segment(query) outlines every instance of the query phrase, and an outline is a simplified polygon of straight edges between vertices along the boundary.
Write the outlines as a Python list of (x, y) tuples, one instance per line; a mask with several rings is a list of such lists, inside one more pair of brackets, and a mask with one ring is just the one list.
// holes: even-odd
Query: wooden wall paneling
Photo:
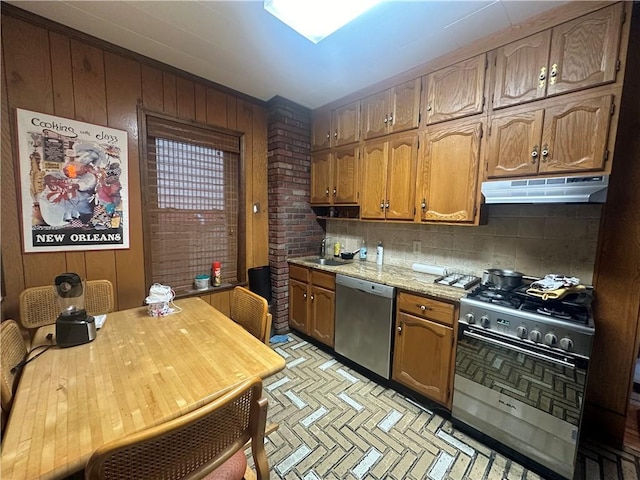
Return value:
[(206, 93), (206, 89), (205, 85), (197, 82), (194, 86), (195, 106), (195, 120), (202, 123), (207, 123), (207, 112)]
[[(46, 30), (12, 18), (3, 18), (2, 27), (3, 46), (10, 45), (3, 50), (7, 81), (7, 92), (10, 121), (9, 126), (15, 126), (15, 108), (23, 108), (50, 114), (54, 114), (49, 38)], [(8, 262), (6, 273), (16, 269), (11, 267), (12, 262), (21, 260), (23, 264), (24, 277), (24, 286), (28, 287), (52, 283), (55, 276), (66, 270), (66, 261), (64, 253), (30, 253), (11, 258), (3, 254), (3, 259)], [(13, 168), (17, 177), (19, 172), (18, 150), (16, 133), (12, 132), (11, 137), (15, 155), (6, 171), (3, 164), (3, 176)], [(5, 212), (13, 205), (19, 216), (22, 209), (19, 204), (21, 196), (17, 194), (14, 200), (5, 202), (3, 197), (3, 233), (7, 226), (4, 219)], [(12, 250), (12, 246), (3, 243), (2, 249)], [(15, 189), (19, 193), (19, 181), (16, 177)], [(22, 223), (20, 219), (17, 228), (20, 233)], [(22, 251), (22, 245), (19, 240), (18, 248)]]
[(193, 80), (186, 79), (178, 76), (176, 88), (177, 96), (177, 117), (184, 118), (190, 120), (195, 120), (195, 93)]
[[(237, 130), (244, 132), (243, 139), (244, 146), (243, 151), (244, 162), (242, 171), (240, 177), (243, 181), (243, 186), (242, 191), (244, 195), (244, 199), (243, 218), (245, 226), (245, 265), (240, 280), (246, 279), (246, 269), (254, 266), (253, 259), (253, 215), (252, 211), (253, 197), (254, 170), (253, 141), (253, 113), (251, 105), (241, 99), (237, 103)], [(242, 231), (241, 227), (238, 231)]]
[(224, 127), (228, 126), (227, 117), (227, 101), (226, 99), (227, 95), (222, 92), (211, 88), (207, 88), (206, 93), (206, 111), (207, 123), (213, 125)]
[(226, 96), (227, 104), (227, 128), (237, 130), (237, 97)]
[[(49, 32), (51, 64), (53, 90), (54, 108), (54, 114), (69, 118), (75, 118), (75, 107), (73, 91), (72, 70), (70, 43), (69, 38), (54, 32)], [(66, 272), (74, 272), (81, 276), (81, 278), (86, 278), (85, 253), (80, 251), (70, 251), (65, 253), (66, 267)]]
[(148, 290), (144, 275), (144, 250), (143, 237), (140, 168), (138, 145), (137, 105), (141, 100), (142, 92), (141, 71), (139, 63), (121, 56), (105, 52), (106, 91), (109, 126), (127, 131), (128, 143), (128, 190), (129, 212), (127, 221), (130, 237), (130, 248), (125, 250), (115, 250), (117, 281), (117, 296), (119, 309), (133, 308), (142, 304)]
[(141, 67), (142, 93), (142, 101), (145, 108), (159, 112), (163, 111), (163, 72), (157, 69), (143, 64)]
[(253, 220), (253, 266), (269, 265), (268, 234), (268, 185), (267, 162), (267, 116), (266, 109), (254, 104), (253, 109), (253, 170), (252, 174), (253, 178), (253, 190), (252, 195), (254, 203), (258, 203), (260, 207), (259, 213), (253, 213), (252, 209), (250, 210)]
[[(77, 120), (100, 125), (108, 125), (104, 60), (104, 51), (100, 49), (71, 39), (72, 64), (74, 95)], [(85, 251), (85, 260), (87, 279), (106, 279), (112, 282), (116, 292), (118, 291), (115, 256), (115, 250), (102, 250), (98, 251)], [(115, 308), (118, 308), (117, 297)]]
[(177, 105), (176, 76), (167, 72), (163, 72), (163, 109), (164, 113), (171, 115), (177, 115)]
[[(1, 167), (2, 175), (0, 175), (2, 212), (1, 219), (0, 238), (2, 262), (2, 276), (3, 290), (6, 296), (2, 303), (2, 320), (9, 318), (17, 319), (19, 308), (18, 295), (25, 288), (20, 229), (21, 222), (18, 217), (20, 210), (17, 205), (19, 198), (17, 192), (17, 173), (14, 160), (14, 146), (12, 142), (12, 135), (9, 105), (7, 95), (7, 83), (5, 74), (4, 61), (1, 65), (1, 114), (0, 121), (2, 138), (1, 159)], [(5, 58), (4, 51), (1, 58)]]

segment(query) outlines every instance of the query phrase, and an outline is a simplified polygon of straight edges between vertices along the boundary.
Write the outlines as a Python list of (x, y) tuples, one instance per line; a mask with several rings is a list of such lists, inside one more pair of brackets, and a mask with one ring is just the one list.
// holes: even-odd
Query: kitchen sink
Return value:
[(320, 265), (329, 266), (338, 266), (343, 265), (347, 262), (344, 262), (336, 260), (324, 258), (318, 258), (311, 261), (314, 263), (316, 263)]

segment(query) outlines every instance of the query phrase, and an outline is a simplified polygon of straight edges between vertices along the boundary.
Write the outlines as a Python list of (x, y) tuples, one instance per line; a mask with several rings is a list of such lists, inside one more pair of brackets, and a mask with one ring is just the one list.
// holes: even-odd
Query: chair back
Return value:
[[(55, 323), (60, 313), (53, 284), (44, 286), (26, 288), (20, 295), (20, 316), (19, 320), (22, 327), (30, 330)], [(91, 280), (86, 282), (85, 301), (85, 308), (90, 316), (112, 312), (114, 305), (113, 285), (107, 280)]]
[(1, 405), (3, 414), (8, 414), (12, 405), (14, 393), (21, 369), (13, 370), (14, 367), (25, 359), (28, 353), (26, 344), (19, 326), (14, 320), (6, 319), (0, 326), (0, 376), (1, 380), (0, 387), (0, 393)]
[(238, 286), (233, 289), (231, 295), (231, 319), (242, 326), (254, 336), (267, 345), (269, 345), (270, 325), (267, 325), (269, 318), (267, 301), (259, 295), (243, 287)]
[(143, 430), (107, 444), (95, 451), (88, 461), (85, 471), (85, 479), (90, 480), (161, 478), (166, 480), (203, 478), (244, 448), (245, 443), (250, 440), (258, 480), (270, 478), (264, 442), (267, 407), (267, 400), (262, 395), (262, 383), (258, 376), (245, 381), (224, 395), (197, 409), (165, 423)]

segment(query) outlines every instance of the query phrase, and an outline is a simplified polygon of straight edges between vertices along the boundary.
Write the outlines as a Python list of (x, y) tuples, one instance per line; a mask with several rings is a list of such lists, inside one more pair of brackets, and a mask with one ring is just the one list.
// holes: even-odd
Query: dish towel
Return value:
[(274, 344), (281, 343), (285, 343), (290, 341), (291, 340), (289, 336), (287, 335), (275, 335), (270, 338), (270, 343)]

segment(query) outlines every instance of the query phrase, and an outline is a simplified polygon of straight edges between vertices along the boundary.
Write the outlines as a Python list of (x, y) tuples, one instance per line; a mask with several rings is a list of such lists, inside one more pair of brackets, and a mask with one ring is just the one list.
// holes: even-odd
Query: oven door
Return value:
[(533, 342), (506, 337), (460, 322), (457, 348), (452, 411), (453, 418), (462, 422), (538, 463), (567, 478), (572, 478), (576, 455), (588, 364), (588, 360), (535, 345)]

